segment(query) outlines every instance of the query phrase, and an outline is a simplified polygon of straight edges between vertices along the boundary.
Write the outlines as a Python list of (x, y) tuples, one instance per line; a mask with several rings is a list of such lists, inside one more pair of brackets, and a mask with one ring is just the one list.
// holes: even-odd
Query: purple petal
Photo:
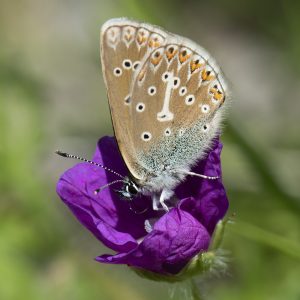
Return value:
[(202, 251), (206, 251), (209, 245), (210, 236), (205, 227), (201, 224), (192, 216), (189, 213), (178, 208), (174, 208), (168, 213), (167, 213), (157, 221), (153, 229), (136, 248), (128, 253), (120, 253), (113, 256), (107, 255), (103, 255), (96, 258), (98, 262), (117, 264), (127, 264), (131, 266), (143, 268), (154, 272), (175, 274), (179, 272), (193, 256)]
[[(151, 233), (147, 234), (144, 228), (145, 220), (160, 217), (162, 213), (151, 211), (151, 199), (147, 197), (140, 197), (131, 204), (135, 210), (140, 211), (149, 208), (147, 212), (142, 214), (137, 214), (131, 210), (129, 203), (122, 201), (112, 189), (120, 188), (117, 183), (113, 188), (108, 188), (95, 195), (94, 191), (100, 187), (119, 178), (115, 175), (98, 167), (85, 163), (76, 165), (64, 173), (58, 182), (57, 191), (61, 198), (69, 207), (81, 223), (86, 227), (101, 241), (107, 246), (120, 253), (113, 255), (101, 255), (96, 259), (101, 262), (119, 264), (125, 264), (146, 269), (154, 272), (175, 274), (179, 272), (193, 256), (202, 251), (207, 250), (212, 232), (217, 222), (224, 216), (228, 206), (228, 202), (224, 188), (220, 179), (216, 180), (207, 180), (195, 177), (190, 177), (175, 190), (179, 200), (178, 206), (158, 219)], [(99, 142), (93, 160), (100, 163), (126, 177), (128, 172), (120, 155), (114, 138), (104, 137)], [(193, 171), (197, 173), (213, 176), (221, 176), (220, 153), (223, 146), (216, 140), (212, 151), (208, 153), (207, 158), (200, 161)], [(137, 239), (145, 238), (139, 245)]]
[[(104, 185), (117, 179), (115, 175), (111, 174), (99, 167), (86, 163), (80, 163), (65, 172), (60, 179), (57, 185), (57, 192), (61, 198), (69, 207), (81, 223), (86, 227), (101, 241), (107, 246), (116, 251), (128, 251), (136, 247), (136, 239), (146, 235), (144, 227), (144, 223), (146, 219), (158, 215), (151, 210), (143, 214), (138, 214), (131, 210), (130, 204), (124, 201), (120, 200), (116, 193), (109, 188), (105, 189), (95, 196), (94, 191)], [(93, 160), (115, 170), (122, 175), (126, 175), (126, 169), (118, 151), (116, 144), (113, 138), (105, 137), (99, 141)], [(151, 206), (151, 201), (145, 197), (137, 200), (136, 204), (131, 204), (138, 206), (136, 210), (140, 211), (146, 207)], [(114, 188), (118, 187), (115, 184)]]
[(216, 139), (211, 151), (208, 154), (206, 158), (201, 160), (192, 170), (193, 172), (209, 176), (219, 176), (220, 178), (216, 180), (203, 179), (198, 177), (191, 176), (182, 184), (176, 189), (176, 194), (180, 199), (191, 198), (186, 201), (182, 201), (180, 204), (182, 209), (189, 212), (206, 227), (209, 233), (212, 234), (218, 221), (224, 217), (229, 205), (225, 189), (222, 183), (221, 162), (220, 157), (222, 148), (222, 144)]

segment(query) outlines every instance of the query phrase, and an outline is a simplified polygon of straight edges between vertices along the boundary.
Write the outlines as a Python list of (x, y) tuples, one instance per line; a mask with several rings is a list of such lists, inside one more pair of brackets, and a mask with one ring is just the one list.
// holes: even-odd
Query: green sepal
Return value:
[(205, 274), (211, 271), (218, 271), (218, 267), (221, 266), (223, 270), (224, 264), (219, 262), (223, 261), (222, 256), (217, 253), (219, 252), (213, 251), (207, 251), (209, 252), (204, 252), (197, 255), (191, 259), (191, 260), (183, 270), (177, 274), (161, 274), (134, 267), (130, 268), (141, 277), (155, 281), (162, 281), (172, 283), (183, 281), (199, 275)]
[(232, 221), (231, 220), (230, 218), (226, 218), (224, 219), (219, 221), (216, 226), (212, 237), (210, 245), (209, 250), (215, 250), (219, 249), (222, 243), (224, 236), (225, 228), (228, 222)]

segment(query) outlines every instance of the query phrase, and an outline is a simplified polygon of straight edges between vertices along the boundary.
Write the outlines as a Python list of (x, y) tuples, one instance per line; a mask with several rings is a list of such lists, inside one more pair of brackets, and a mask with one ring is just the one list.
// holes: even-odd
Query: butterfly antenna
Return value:
[(121, 175), (113, 170), (102, 165), (93, 161), (87, 159), (74, 155), (65, 152), (59, 151), (61, 150), (56, 150), (55, 153), (63, 157), (75, 159), (83, 161), (99, 167), (103, 168), (103, 169), (112, 173), (118, 176), (123, 179), (124, 179), (124, 176)]
[(182, 173), (186, 174), (187, 175), (194, 176), (202, 178), (211, 180), (215, 180), (221, 178), (218, 176), (209, 176), (205, 175), (192, 172), (183, 171)]
[(124, 182), (124, 180), (116, 180), (114, 181), (104, 185), (101, 187), (95, 190), (94, 193), (96, 195), (101, 191), (110, 186), (111, 185), (112, 185), (119, 182)]

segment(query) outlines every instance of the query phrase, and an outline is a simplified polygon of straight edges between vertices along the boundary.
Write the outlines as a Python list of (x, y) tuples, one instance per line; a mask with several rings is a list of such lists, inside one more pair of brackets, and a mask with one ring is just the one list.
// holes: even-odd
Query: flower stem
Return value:
[(256, 242), (259, 242), (266, 245), (271, 247), (295, 259), (300, 260), (300, 245), (296, 242), (290, 240), (284, 237), (278, 235), (274, 233), (269, 232), (256, 226), (242, 221), (238, 221), (235, 226), (230, 226), (229, 229), (231, 231)]
[(255, 146), (253, 146), (249, 140), (240, 131), (239, 126), (235, 125), (236, 122), (232, 121), (228, 123), (226, 132), (227, 131), (230, 136), (243, 152), (243, 153), (251, 163), (263, 183), (263, 186), (279, 200), (283, 206), (293, 212), (298, 213), (300, 210), (299, 199), (294, 198), (285, 191), (276, 179), (271, 170), (264, 156), (262, 151)]
[(191, 287), (191, 291), (192, 299), (195, 300), (204, 300), (203, 295), (201, 294), (198, 286), (194, 279), (191, 279), (190, 281)]

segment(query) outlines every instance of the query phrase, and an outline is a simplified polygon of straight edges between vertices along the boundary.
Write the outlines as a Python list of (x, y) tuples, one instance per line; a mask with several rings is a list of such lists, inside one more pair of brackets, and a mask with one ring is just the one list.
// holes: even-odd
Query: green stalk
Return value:
[(199, 288), (194, 279), (191, 279), (190, 281), (191, 287), (192, 299), (195, 300), (204, 300), (203, 295), (201, 295)]
[(265, 159), (262, 151), (256, 147), (252, 146), (249, 140), (245, 138), (243, 134), (239, 132), (239, 131), (232, 121), (227, 126), (226, 131), (242, 151), (243, 155), (245, 155), (249, 161), (252, 166), (255, 170), (267, 191), (274, 195), (274, 197), (280, 201), (283, 206), (289, 209), (289, 211), (296, 212), (298, 213), (300, 210), (300, 203), (299, 199), (294, 198), (285, 192), (281, 187), (281, 186), (275, 178), (270, 168)]
[(281, 252), (286, 255), (298, 260), (300, 260), (300, 245), (296, 242), (290, 240), (284, 237), (278, 235), (274, 233), (269, 232), (249, 223), (239, 221), (233, 226), (229, 226), (228, 229), (230, 231), (244, 237), (256, 242), (266, 245), (275, 249)]

